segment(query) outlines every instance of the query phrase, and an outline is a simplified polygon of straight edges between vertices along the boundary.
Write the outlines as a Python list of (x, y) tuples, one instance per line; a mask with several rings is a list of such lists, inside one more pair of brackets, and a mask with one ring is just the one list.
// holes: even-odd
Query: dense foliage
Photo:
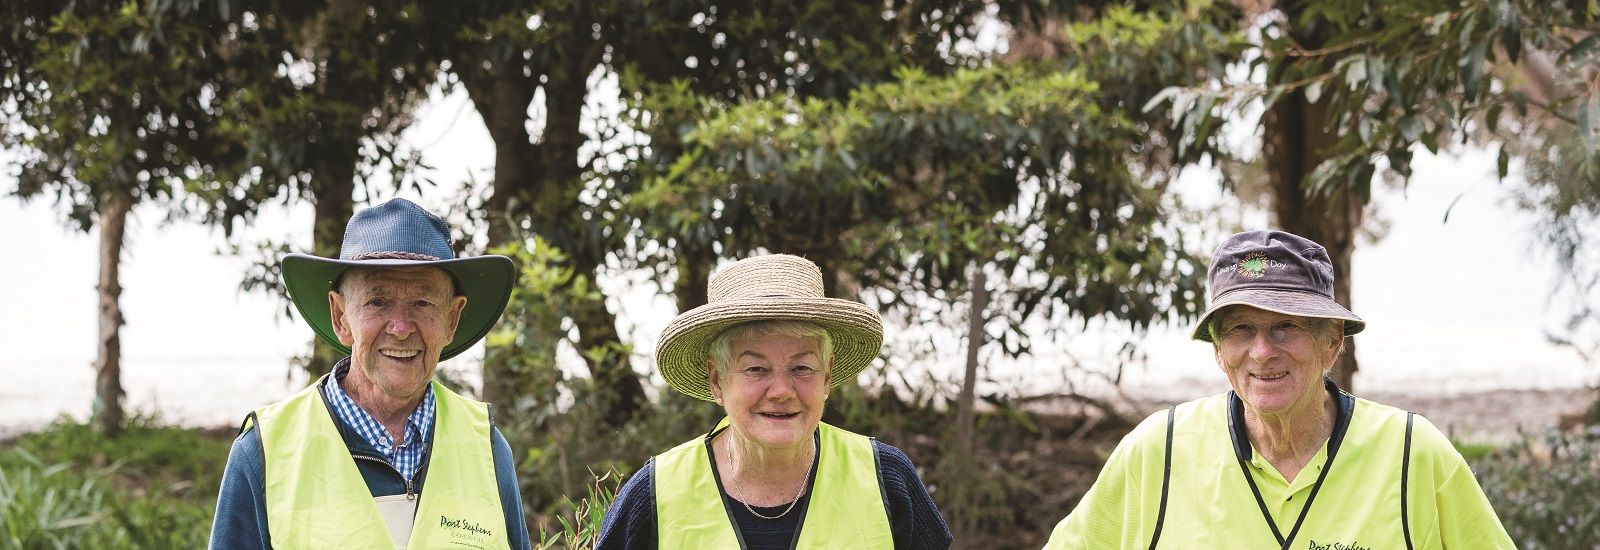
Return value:
[(1473, 463), (1475, 472), (1490, 501), (1513, 539), (1526, 549), (1545, 548), (1554, 549), (1575, 548), (1600, 539), (1600, 507), (1596, 506), (1594, 495), (1600, 494), (1600, 433), (1592, 431), (1579, 434), (1545, 431), (1522, 434), (1520, 439)]
[[(526, 506), (546, 543), (583, 546), (616, 485), (650, 456), (711, 426), (717, 409), (651, 383), (649, 350), (637, 350), (617, 325), (618, 299), (595, 282), (606, 275), (643, 273), (683, 310), (704, 304), (707, 279), (719, 261), (768, 251), (803, 254), (822, 265), (826, 294), (865, 301), (904, 325), (968, 325), (969, 359), (959, 399), (930, 384), (840, 390), (830, 402), (829, 421), (905, 446), (965, 541), (996, 532), (1040, 538), (1098, 464), (1069, 450), (1093, 435), (1115, 441), (1115, 426), (1037, 416), (992, 396), (981, 415), (971, 384), (982, 375), (978, 350), (1025, 356), (1039, 334), (1072, 336), (1095, 319), (1142, 329), (1192, 318), (1202, 304), (1200, 227), (1171, 190), (1185, 168), (1219, 166), (1227, 190), (1271, 195), (1276, 224), (1328, 244), (1340, 269), (1338, 297), (1348, 300), (1350, 260), (1375, 181), (1408, 178), (1413, 154), (1464, 145), (1498, 150), (1500, 178), (1527, 180), (1521, 202), (1547, 219), (1542, 235), (1565, 265), (1570, 322), (1551, 336), (1600, 358), (1600, 264), (1593, 229), (1600, 220), (1600, 29), (1595, 1), (1217, 1), (1083, 2), (915, 0), (744, 3), (709, 0), (412, 2), (236, 0), (15, 1), (0, 7), (0, 144), (17, 151), (18, 196), (53, 199), (73, 225), (103, 234), (101, 408), (115, 408), (121, 220), (139, 202), (230, 230), (272, 201), (315, 207), (312, 243), (233, 243), (260, 256), (244, 286), (279, 291), (274, 261), (292, 249), (331, 255), (355, 206), (433, 184), (456, 194), (459, 245), (513, 256), (521, 275), (503, 321), (488, 338), (483, 392), (518, 456)], [(105, 440), (77, 425), (57, 425), (0, 454), (0, 546), (196, 546), (222, 460), (214, 444), (133, 422), (124, 440)], [(1593, 438), (1527, 440), (1484, 459), (1484, 480), (1517, 537), (1547, 545), (1555, 533), (1590, 537), (1594, 468)], [(426, 182), (399, 136), (430, 92), (465, 91), (497, 147), (492, 182)], [(560, 356), (580, 358), (588, 372), (563, 370)], [(1070, 473), (1038, 467), (1066, 455)]]

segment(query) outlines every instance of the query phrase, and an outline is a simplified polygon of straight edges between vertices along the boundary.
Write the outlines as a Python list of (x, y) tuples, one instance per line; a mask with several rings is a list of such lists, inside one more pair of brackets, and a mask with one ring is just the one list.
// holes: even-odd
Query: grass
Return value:
[(63, 421), (5, 443), (0, 455), (0, 548), (203, 548), (208, 536), (218, 485), (231, 436), (157, 425), (153, 418), (135, 418), (121, 439), (107, 439), (87, 425)]
[(1488, 457), (1495, 451), (1501, 447), (1492, 443), (1474, 442), (1467, 442), (1452, 439), (1451, 441), (1455, 448), (1464, 458), (1470, 462), (1475, 462)]

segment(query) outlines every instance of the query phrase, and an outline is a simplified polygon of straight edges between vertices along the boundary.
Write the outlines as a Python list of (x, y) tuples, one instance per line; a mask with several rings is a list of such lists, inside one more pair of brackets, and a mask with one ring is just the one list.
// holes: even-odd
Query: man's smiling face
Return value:
[(337, 290), (329, 293), (330, 311), (339, 340), (351, 348), (352, 374), (359, 371), (360, 377), (389, 399), (408, 400), (421, 394), (431, 379), (442, 351), (453, 339), (467, 298), (454, 294), (451, 279), (444, 270), (433, 267), (394, 267), (390, 268), (357, 268), (346, 272)]

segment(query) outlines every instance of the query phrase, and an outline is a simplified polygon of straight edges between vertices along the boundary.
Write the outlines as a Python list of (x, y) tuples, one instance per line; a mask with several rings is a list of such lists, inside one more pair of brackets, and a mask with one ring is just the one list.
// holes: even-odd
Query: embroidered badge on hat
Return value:
[(1247, 255), (1240, 259), (1236, 266), (1236, 272), (1241, 276), (1251, 278), (1260, 278), (1264, 276), (1267, 270), (1272, 264), (1265, 254), (1260, 252), (1255, 252)]

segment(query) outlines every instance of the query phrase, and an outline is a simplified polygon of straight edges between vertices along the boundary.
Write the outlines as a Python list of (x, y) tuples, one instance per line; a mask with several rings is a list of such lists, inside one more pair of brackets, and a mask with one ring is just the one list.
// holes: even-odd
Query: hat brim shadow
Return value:
[(1245, 305), (1281, 314), (1345, 320), (1343, 334), (1348, 337), (1365, 329), (1365, 322), (1348, 309), (1322, 294), (1283, 289), (1244, 288), (1218, 296), (1197, 322), (1192, 334), (1192, 339), (1209, 342), (1213, 341), (1205, 327), (1216, 312), (1229, 305)]
[(746, 322), (770, 320), (789, 320), (815, 323), (828, 331), (833, 344), (834, 365), (829, 380), (830, 387), (852, 380), (879, 355), (883, 339), (882, 322), (876, 312), (860, 302), (829, 298), (805, 298), (776, 296), (757, 299), (736, 300), (704, 305), (679, 315), (664, 330), (657, 347), (657, 367), (669, 385), (685, 395), (708, 401), (714, 400), (710, 390), (707, 367), (712, 341), (725, 330)]
[(342, 353), (351, 354), (350, 348), (342, 343), (334, 330), (327, 297), (338, 277), (352, 267), (437, 267), (449, 273), (467, 300), (453, 339), (441, 352), (440, 361), (453, 358), (484, 337), (499, 319), (507, 304), (515, 277), (515, 267), (509, 257), (490, 255), (432, 261), (381, 259), (353, 261), (332, 259), (296, 253), (285, 256), (281, 263), (283, 279), (289, 295), (297, 310), (321, 339)]

